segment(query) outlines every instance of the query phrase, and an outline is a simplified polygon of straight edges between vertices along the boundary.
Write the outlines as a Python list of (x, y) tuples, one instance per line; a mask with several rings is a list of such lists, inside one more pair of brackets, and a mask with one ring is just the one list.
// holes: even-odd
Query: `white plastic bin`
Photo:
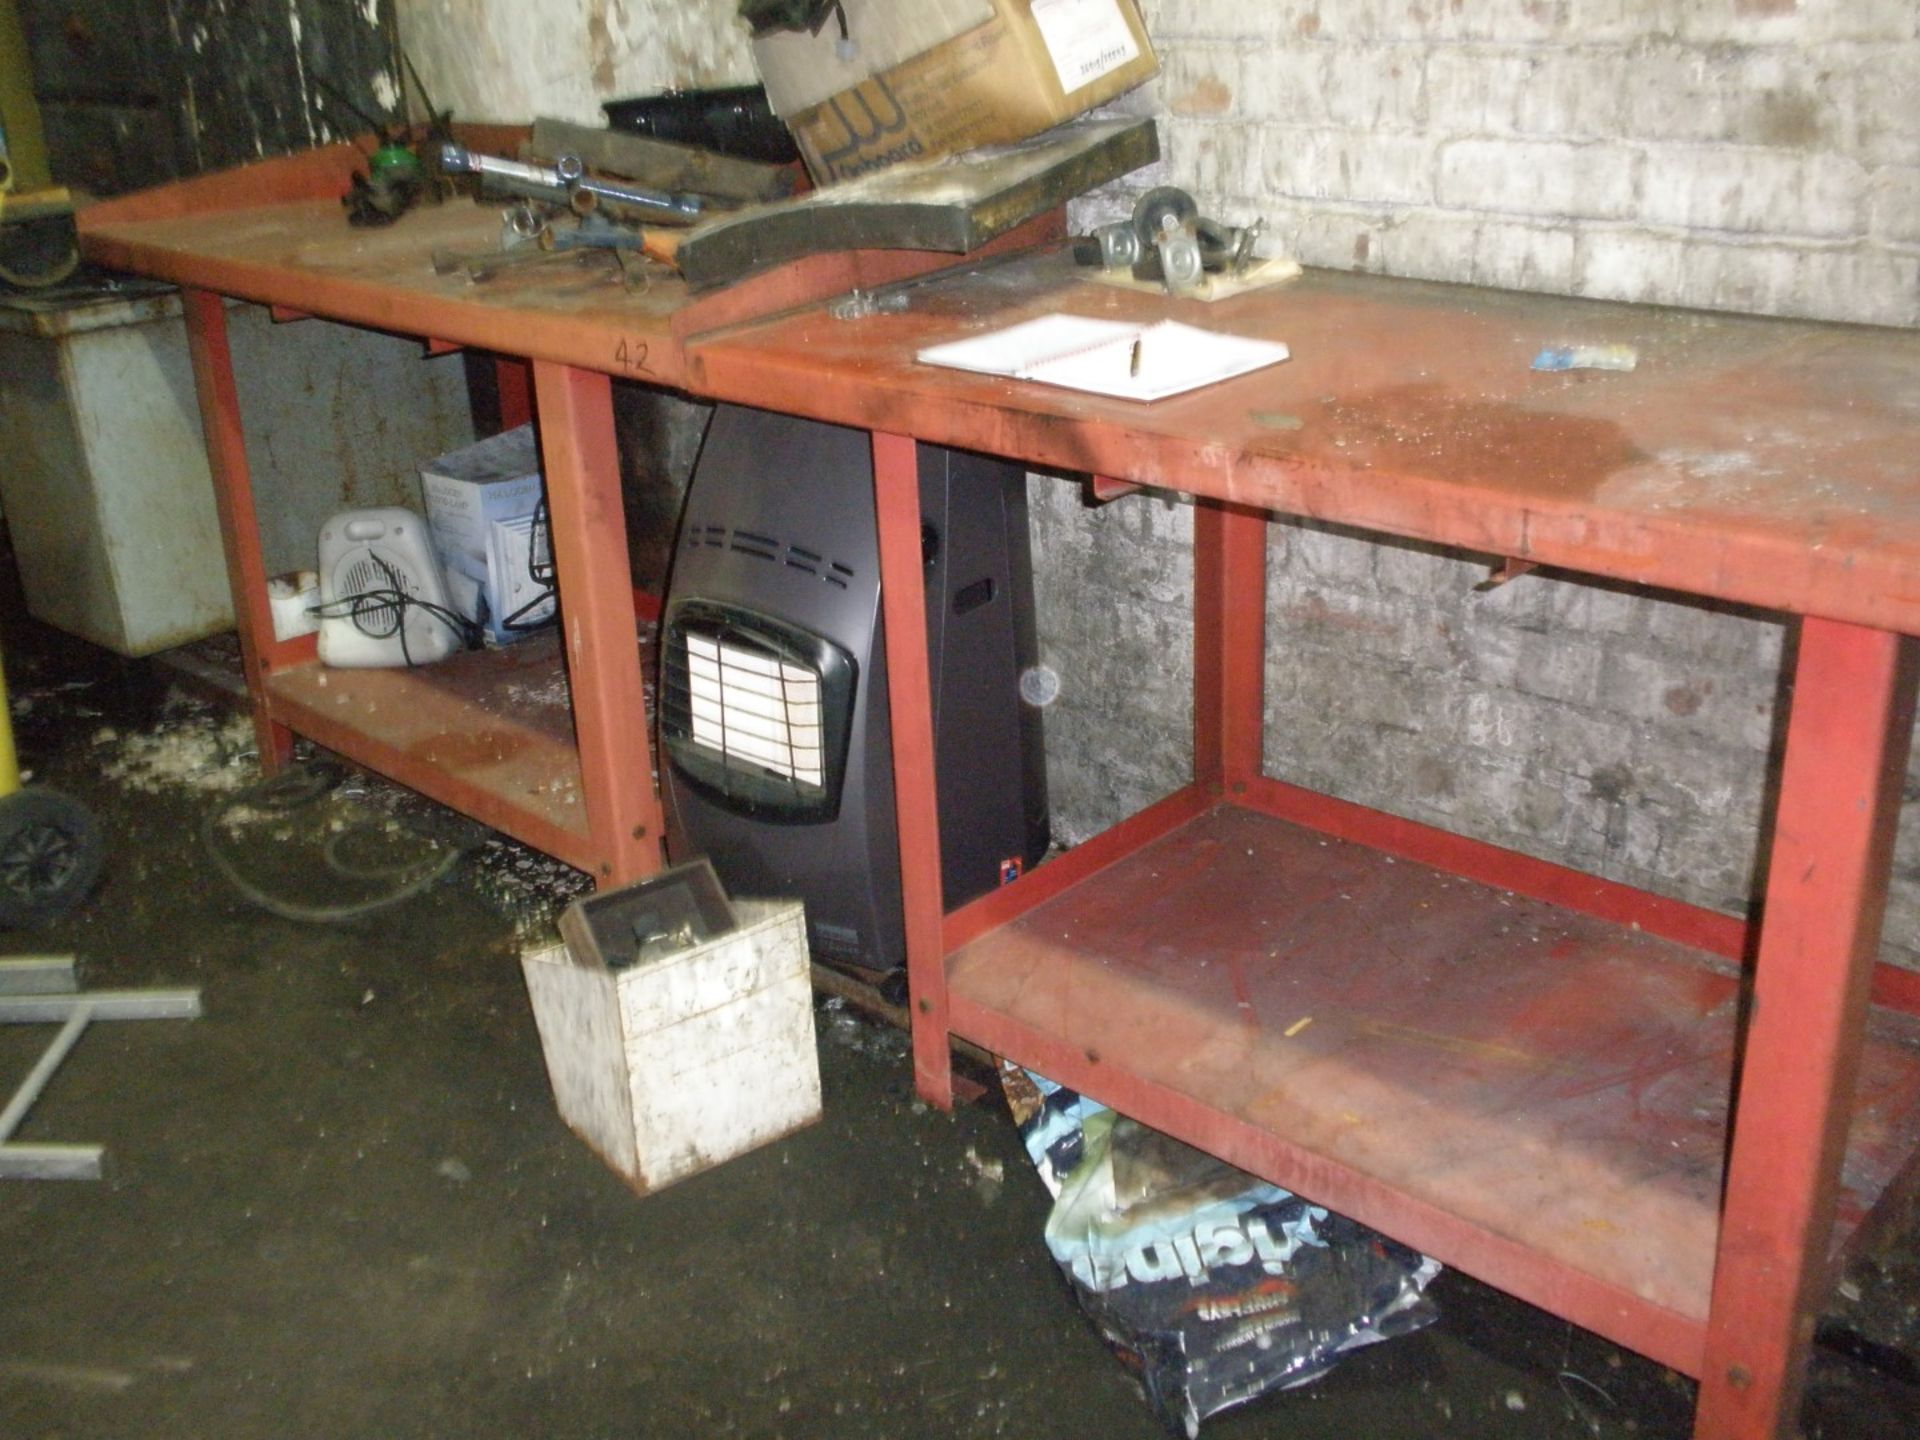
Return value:
[[(0, 301), (0, 494), (30, 611), (41, 620), (123, 654), (142, 655), (228, 628), (233, 622), (224, 558), (178, 296), (170, 288), (141, 284), (74, 297), (9, 296)], [(262, 306), (230, 306), (229, 330), (267, 574), (313, 569), (320, 525), (343, 508), (398, 504), (419, 508), (418, 460), (472, 440), (473, 433), (460, 357), (424, 358), (421, 343), (313, 319), (276, 325)]]

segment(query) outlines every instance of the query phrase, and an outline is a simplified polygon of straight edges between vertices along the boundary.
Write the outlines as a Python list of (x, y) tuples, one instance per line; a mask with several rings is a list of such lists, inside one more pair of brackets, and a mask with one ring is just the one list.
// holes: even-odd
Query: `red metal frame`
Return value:
[[(659, 869), (664, 825), (651, 777), (650, 750), (630, 585), (609, 586), (597, 577), (627, 574), (628, 564), (608, 376), (545, 362), (532, 367), (541, 402), (543, 454), (569, 665), (581, 788), (590, 834), (584, 839), (422, 757), (399, 752), (364, 734), (351, 718), (310, 704), (293, 692), (277, 697), (268, 680), (315, 660), (315, 640), (274, 641), (257, 518), (222, 296), (191, 288), (184, 293), (185, 319), (252, 715), (263, 767), (270, 772), (287, 764), (297, 724), (302, 732), (590, 871), (602, 885), (626, 883)], [(499, 366), (503, 420), (519, 424), (532, 412), (527, 363), (502, 359)]]
[(502, 430), (513, 429), (534, 419), (531, 366), (528, 361), (500, 355), (495, 362), (495, 377), (499, 422)]
[(293, 733), (272, 718), (261, 681), (278, 664), (311, 653), (311, 639), (293, 648), (276, 646), (248, 460), (222, 296), (191, 288), (183, 292), (184, 319), (225, 556), (250, 705), (262, 768), (272, 774), (291, 759)]
[(602, 885), (626, 883), (657, 871), (662, 862), (664, 819), (648, 761), (650, 728), (645, 705), (629, 583), (611, 586), (598, 577), (627, 576), (629, 561), (608, 375), (537, 360), (533, 369), (546, 486), (585, 803), (592, 835), (602, 857), (596, 871)]
[(945, 982), (942, 885), (936, 800), (930, 671), (927, 651), (917, 445), (911, 437), (875, 432), (872, 439), (883, 616), (885, 624), (890, 716), (909, 985), (914, 999), (913, 1049), (917, 1084), (923, 1097), (945, 1109), (952, 1106), (953, 1088)]
[(1810, 1333), (1827, 1288), (1836, 1181), (1847, 1134), (1914, 712), (1916, 644), (1897, 635), (1808, 618), (1801, 623), (1794, 690), (1724, 1203), (1696, 1435), (1706, 1440), (1794, 1434)]
[[(950, 312), (932, 305), (866, 328), (807, 317), (754, 326), (780, 303), (808, 304), (868, 263), (873, 281), (927, 266), (924, 258), (808, 263), (662, 315), (552, 307), (498, 308), (364, 275), (298, 270), (262, 239), (238, 243), (214, 212), (275, 201), (328, 210), (358, 152), (340, 147), (99, 207), (82, 220), (93, 257), (357, 321), (538, 357), (530, 396), (520, 361), (501, 364), (502, 418), (510, 424), (541, 410), (592, 862), (603, 883), (642, 875), (659, 863), (659, 806), (651, 790), (605, 369), (872, 429), (917, 1085), (929, 1101), (951, 1104), (950, 1030), (1002, 1047), (1140, 1116), (1357, 1213), (1391, 1216), (1404, 1238), (1556, 1312), (1700, 1376), (1699, 1435), (1783, 1434), (1792, 1427), (1809, 1325), (1828, 1271), (1838, 1161), (1870, 993), (1920, 1011), (1920, 980), (1873, 966), (1914, 683), (1913, 644), (1874, 627), (1911, 624), (1911, 550), (1858, 526), (1810, 550), (1802, 514), (1762, 504), (1729, 515), (1718, 492), (1657, 507), (1601, 501), (1554, 466), (1584, 456), (1606, 474), (1618, 447), (1563, 416), (1528, 408), (1534, 380), (1504, 362), (1518, 327), (1563, 330), (1564, 306), (1539, 300), (1520, 319), (1495, 322), (1365, 289), (1370, 282), (1303, 281), (1277, 305), (1242, 316), (1320, 336), (1391, 335), (1394, 343), (1306, 344), (1276, 384), (1347, 396), (1402, 385), (1409, 365), (1466, 351), (1467, 400), (1501, 402), (1526, 420), (1512, 446), (1398, 451), (1394, 427), (1377, 427), (1368, 463), (1325, 449), (1326, 425), (1277, 444), (1230, 385), (1146, 412), (1102, 409), (912, 365), (914, 351), (950, 325)], [(1128, 1069), (1127, 1056), (1094, 1054), (948, 993), (947, 955), (1193, 818), (1221, 799), (1729, 957), (1754, 952), (1754, 1011), (1748, 1027), (1707, 1323), (1669, 1311)], [(1764, 919), (1758, 928), (1269, 780), (1261, 773), (1265, 507), (1507, 556), (1684, 590), (1709, 566), (1718, 597), (1835, 618), (1803, 621)], [(942, 910), (914, 438), (1113, 476), (1107, 485), (1166, 484), (1212, 497), (1195, 508), (1195, 783), (1120, 827), (951, 917)], [(187, 293), (188, 332), (264, 764), (283, 763), (291, 740), (262, 679), (311, 659), (311, 644), (273, 644), (222, 301), (203, 287)], [(1700, 408), (1749, 395), (1755, 351), (1743, 342), (1674, 389), (1668, 377), (1622, 384), (1616, 399), (1642, 453), (1690, 432)], [(1868, 437), (1911, 438), (1910, 418), (1885, 402), (1867, 406)], [(1851, 475), (1870, 498), (1892, 483), (1853, 456)], [(1038, 267), (1036, 303), (1057, 304), (1057, 282)], [(1801, 396), (1816, 419), (1839, 400)]]
[[(1836, 1188), (1870, 990), (1911, 1001), (1913, 987), (1891, 972), (1876, 979), (1875, 953), (1914, 702), (1914, 641), (1835, 622), (1804, 620), (1763, 927), (1278, 782), (1261, 774), (1264, 595), (1265, 515), (1254, 509), (1202, 501), (1195, 509), (1195, 784), (1030, 876), (941, 920), (935, 802), (924, 656), (911, 442), (876, 436), (882, 551), (896, 566), (887, 588), (887, 637), (895, 731), (916, 741), (897, 774), (917, 1081), (925, 1099), (950, 1105), (949, 1031), (1021, 1059), (1137, 1117), (1355, 1213), (1393, 1216), (1394, 1232), (1517, 1295), (1701, 1379), (1697, 1435), (1710, 1438), (1792, 1432), (1808, 1340), (1829, 1277)], [(1190, 819), (1220, 795), (1295, 823), (1738, 961), (1755, 950), (1755, 1014), (1746, 1039), (1710, 1316), (1705, 1324), (1575, 1270), (1132, 1072), (1127, 1065), (948, 993), (944, 956), (1064, 891)]]
[(1237, 796), (1261, 773), (1263, 764), (1263, 680), (1265, 621), (1267, 515), (1263, 511), (1205, 500), (1194, 505), (1194, 779)]

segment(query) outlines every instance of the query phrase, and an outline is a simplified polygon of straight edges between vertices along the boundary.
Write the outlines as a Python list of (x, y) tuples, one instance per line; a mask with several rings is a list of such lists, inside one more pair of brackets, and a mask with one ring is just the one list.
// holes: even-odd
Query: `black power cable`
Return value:
[(412, 668), (416, 665), (409, 648), (406, 623), (409, 610), (418, 609), (445, 624), (456, 635), (464, 649), (478, 649), (482, 638), (478, 627), (454, 610), (420, 598), (407, 589), (404, 577), (383, 557), (369, 549), (368, 558), (389, 582), (386, 588), (361, 591), (309, 608), (308, 613), (319, 619), (347, 619), (370, 638), (383, 639), (397, 634), (405, 666)]
[(527, 633), (548, 627), (557, 620), (557, 603), (555, 613), (530, 621), (527, 616), (549, 602), (557, 600), (556, 573), (551, 554), (550, 521), (546, 496), (543, 491), (536, 505), (529, 533), (528, 548), (528, 576), (534, 583), (543, 587), (541, 592), (500, 621), (501, 629), (517, 633)]
[(321, 847), (321, 860), (329, 872), (354, 885), (388, 881), (386, 890), (336, 904), (316, 903), (307, 893), (298, 898), (269, 892), (242, 872), (240, 858), (258, 847), (223, 843), (220, 833), (230, 817), (260, 819), (292, 816), (327, 799), (345, 776), (339, 768), (324, 762), (282, 771), (252, 783), (217, 803), (202, 819), (199, 835), (204, 849), (222, 875), (247, 901), (282, 918), (309, 923), (344, 923), (381, 911), (419, 895), (442, 879), (477, 842), (447, 843), (419, 835), (434, 847), (419, 858), (377, 865), (354, 862), (346, 853), (349, 845), (386, 832), (388, 823), (376, 817), (359, 818), (329, 831)]

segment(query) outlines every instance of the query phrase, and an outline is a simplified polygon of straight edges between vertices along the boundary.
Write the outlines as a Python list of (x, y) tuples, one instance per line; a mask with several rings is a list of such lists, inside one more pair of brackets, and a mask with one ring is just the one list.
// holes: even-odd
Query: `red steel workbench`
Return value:
[[(1084, 283), (1054, 254), (915, 289), (907, 313), (835, 322), (814, 301), (937, 265), (931, 256), (822, 256), (695, 301), (673, 284), (636, 296), (564, 269), (477, 286), (431, 273), (431, 249), (491, 244), (494, 220), (466, 204), (419, 212), (390, 232), (346, 232), (336, 203), (359, 156), (345, 145), (132, 197), (82, 215), (88, 255), (188, 286), (190, 333), (263, 756), (272, 765), (300, 732), (612, 882), (648, 873), (660, 857), (610, 418), (610, 375), (873, 429), (918, 1082), (929, 1099), (949, 1100), (948, 1038), (966, 1036), (1417, 1246), (1500, 1287), (1700, 1378), (1699, 1435), (1727, 1438), (1791, 1430), (1809, 1331), (1837, 1259), (1912, 1178), (1920, 1137), (1920, 984), (1874, 962), (1913, 703), (1920, 581), (1920, 337), (1330, 276), (1204, 308)], [(1791, 708), (1761, 924), (1755, 926), (1291, 787), (1263, 774), (1265, 519), (1276, 511), (1797, 615)], [(1194, 780), (1173, 796), (952, 916), (941, 905), (913, 441), (917, 437), (1196, 496)], [(508, 392), (529, 361), (554, 524), (572, 712), (527, 704), (526, 646), (409, 672), (322, 672), (309, 645), (272, 642), (220, 295), (494, 352)], [(1289, 364), (1149, 407), (915, 365), (917, 347), (1055, 309), (1188, 321), (1289, 342)], [(1571, 342), (1638, 344), (1635, 374), (1540, 375), (1526, 367), (1540, 347)]]
[[(918, 1086), (934, 1102), (950, 1098), (949, 1036), (972, 1040), (1411, 1243), (1478, 1277), (1699, 1378), (1698, 1435), (1742, 1437), (1793, 1430), (1810, 1332), (1839, 1257), (1911, 1177), (1920, 1137), (1920, 1041), (1913, 976), (1874, 962), (1913, 711), (1920, 612), (1920, 337), (1329, 275), (1208, 307), (1086, 283), (1057, 254), (914, 290), (907, 313), (836, 322), (816, 308), (690, 346), (689, 379), (698, 392), (873, 430)], [(1292, 787), (1263, 774), (1264, 562), (1270, 511), (1782, 611), (1796, 618), (1790, 714), (1760, 924), (1746, 923)], [(1005, 889), (942, 915), (913, 442), (918, 438), (1195, 495), (1194, 780), (1184, 789)], [(1054, 311), (1188, 322), (1289, 343), (1290, 363), (1149, 407), (915, 364), (917, 348)], [(1564, 343), (1637, 345), (1635, 373), (1532, 373), (1538, 350)]]
[[(365, 154), (343, 143), (158, 188), (81, 211), (82, 250), (90, 261), (170, 280), (184, 288), (189, 342), (263, 765), (280, 766), (301, 734), (610, 883), (626, 883), (660, 867), (663, 824), (652, 772), (611, 411), (611, 378), (684, 387), (687, 335), (949, 263), (955, 257), (917, 252), (856, 251), (810, 257), (695, 299), (678, 280), (657, 281), (638, 293), (625, 290), (598, 256), (503, 271), (483, 284), (434, 271), (435, 251), (486, 252), (499, 246), (499, 210), (462, 199), (416, 210), (390, 229), (350, 230), (339, 201)], [(563, 624), (564, 658), (548, 640), (457, 656), (422, 670), (328, 670), (318, 663), (313, 638), (274, 640), (222, 296), (268, 304), (280, 319), (316, 316), (422, 338), (431, 353), (467, 347), (498, 357), (503, 423), (518, 424), (537, 410)], [(463, 126), (463, 139), (480, 149), (512, 154), (525, 130)], [(1012, 230), (988, 248), (1018, 247), (1062, 231), (1057, 213)]]

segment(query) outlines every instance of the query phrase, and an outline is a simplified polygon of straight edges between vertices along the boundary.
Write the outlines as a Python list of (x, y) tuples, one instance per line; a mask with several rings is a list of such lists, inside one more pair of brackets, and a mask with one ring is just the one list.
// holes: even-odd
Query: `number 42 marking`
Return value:
[(622, 337), (617, 343), (613, 356), (615, 366), (624, 371), (639, 374), (651, 374), (648, 362), (648, 344), (644, 341), (630, 341)]

